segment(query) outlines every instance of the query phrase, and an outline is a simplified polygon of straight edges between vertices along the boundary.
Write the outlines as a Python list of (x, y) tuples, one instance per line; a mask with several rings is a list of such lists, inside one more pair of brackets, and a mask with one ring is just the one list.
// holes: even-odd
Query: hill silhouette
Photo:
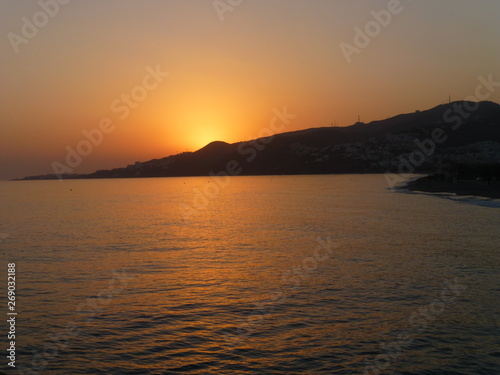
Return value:
[[(242, 175), (304, 174), (353, 173), (381, 173), (389, 171), (397, 171), (402, 159), (419, 150), (417, 142), (421, 143), (431, 138), (438, 128), (447, 140), (435, 146), (431, 155), (427, 155), (424, 161), (416, 167), (416, 171), (432, 170), (444, 163), (498, 163), (500, 159), (500, 104), (485, 101), (478, 103), (459, 101), (441, 105), (424, 111), (418, 111), (368, 123), (358, 123), (345, 127), (321, 127), (277, 134), (271, 137), (230, 144), (222, 141), (215, 141), (194, 152), (188, 152), (110, 170), (100, 170), (90, 174), (74, 175), (62, 175), (63, 178), (115, 178), (148, 177), (201, 176), (226, 170), (229, 162)], [(55, 175), (25, 177), (25, 179), (55, 179)]]

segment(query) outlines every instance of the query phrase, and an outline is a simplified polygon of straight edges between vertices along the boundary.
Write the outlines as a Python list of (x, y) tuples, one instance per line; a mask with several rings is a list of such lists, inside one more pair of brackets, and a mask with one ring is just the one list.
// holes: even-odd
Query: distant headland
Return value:
[(478, 102), (458, 101), (369, 123), (358, 122), (348, 127), (323, 127), (283, 133), (268, 137), (230, 144), (220, 141), (212, 142), (199, 150), (133, 164), (125, 167), (98, 171), (88, 174), (73, 174), (29, 176), (20, 180), (126, 178), (204, 176), (221, 174), (234, 175), (279, 175), (365, 173), (385, 173), (394, 176), (419, 173), (441, 176), (415, 182), (411, 186), (436, 190), (451, 190), (460, 181), (467, 180), (469, 185), (460, 185), (460, 190), (467, 193), (473, 190), (470, 184), (489, 184), (487, 191), (494, 190), (500, 177), (500, 105), (489, 101)]

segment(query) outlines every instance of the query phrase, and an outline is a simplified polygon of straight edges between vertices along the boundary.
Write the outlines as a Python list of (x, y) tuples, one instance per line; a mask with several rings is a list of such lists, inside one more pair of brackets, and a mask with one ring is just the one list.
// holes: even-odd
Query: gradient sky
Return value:
[[(340, 47), (341, 42), (354, 44), (355, 27), (363, 28), (373, 17), (369, 12), (387, 9), (389, 0), (244, 0), (221, 20), (211, 0), (73, 0), (59, 7), (59, 11), (15, 52), (8, 35), (12, 33), (22, 36), (23, 16), (30, 20), (42, 9), (38, 1), (0, 0), (1, 61), (0, 78), (0, 180), (53, 172), (52, 161), (64, 163), (68, 146), (75, 148), (84, 137), (81, 130), (98, 128), (103, 117), (113, 121), (114, 130), (80, 162), (75, 172), (91, 172), (197, 149), (214, 140), (233, 142), (254, 138), (270, 123), (274, 108), (286, 108), (298, 117), (287, 126), (286, 131), (330, 125), (334, 121), (343, 126), (354, 124), (358, 115), (366, 122), (441, 104), (451, 95), (454, 101), (474, 94), (480, 76), (494, 75), (500, 82), (500, 0), (401, 0), (402, 12), (393, 16), (388, 25), (348, 63)], [(112, 104), (141, 84), (149, 66), (170, 74), (125, 116), (112, 110)], [(500, 89), (489, 100), (500, 102)], [(38, 14), (38, 22), (44, 22), (43, 15)]]

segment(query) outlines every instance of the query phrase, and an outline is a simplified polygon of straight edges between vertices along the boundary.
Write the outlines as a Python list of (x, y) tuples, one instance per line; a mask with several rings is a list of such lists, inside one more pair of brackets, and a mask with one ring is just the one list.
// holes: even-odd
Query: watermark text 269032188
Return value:
[(8, 263), (8, 269), (7, 280), (8, 284), (7, 289), (7, 310), (8, 310), (7, 314), (8, 320), (7, 318), (8, 327), (7, 331), (8, 347), (8, 366), (15, 367), (16, 357), (16, 318), (17, 314), (16, 309), (16, 263)]

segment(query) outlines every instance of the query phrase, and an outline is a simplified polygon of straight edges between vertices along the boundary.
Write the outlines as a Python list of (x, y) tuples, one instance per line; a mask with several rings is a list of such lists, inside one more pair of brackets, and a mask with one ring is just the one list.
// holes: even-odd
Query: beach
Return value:
[(460, 196), (472, 196), (485, 197), (493, 199), (500, 199), (500, 183), (496, 182), (476, 181), (460, 181), (456, 182), (444, 181), (439, 181), (426, 176), (410, 182), (403, 187), (412, 191), (418, 191), (432, 193), (451, 193)]

